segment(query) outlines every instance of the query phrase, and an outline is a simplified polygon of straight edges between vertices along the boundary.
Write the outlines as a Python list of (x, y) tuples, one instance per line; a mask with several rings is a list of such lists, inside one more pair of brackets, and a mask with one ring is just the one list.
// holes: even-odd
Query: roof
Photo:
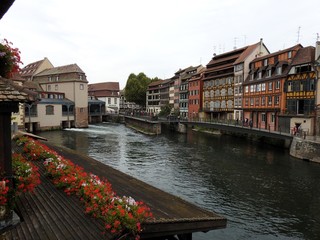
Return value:
[(149, 87), (156, 86), (167, 82), (163, 80), (159, 80), (157, 81), (152, 82), (147, 86)]
[(20, 86), (16, 84), (11, 80), (0, 77), (0, 102), (22, 102), (35, 101), (37, 98), (37, 93), (34, 92), (29, 90), (22, 86)]
[(315, 47), (311, 46), (307, 47), (306, 47), (299, 49), (292, 62), (291, 65), (299, 65), (307, 63), (312, 63), (314, 61), (315, 57)]
[(49, 69), (44, 70), (36, 75), (37, 76), (42, 76), (53, 75), (67, 73), (80, 73), (84, 74), (84, 73), (80, 67), (76, 64), (69, 64), (71, 65), (67, 65), (56, 67)]
[(101, 82), (103, 83), (88, 84), (88, 91), (99, 91), (103, 90), (116, 91), (120, 91), (119, 82)]
[(0, 19), (2, 18), (9, 9), (14, 2), (14, 0), (2, 0), (0, 6)]
[(23, 68), (20, 71), (22, 77), (25, 77), (34, 75), (34, 74), (39, 67), (45, 60), (47, 58), (43, 58), (45, 59), (41, 60), (31, 63), (27, 65)]
[(296, 44), (298, 45), (295, 45), (289, 48), (279, 51), (260, 57), (256, 58), (251, 62), (255, 62), (260, 61), (264, 59), (270, 58), (271, 57), (276, 56), (289, 51), (299, 48), (303, 48), (301, 44)]
[(263, 43), (262, 44), (262, 39), (261, 41), (255, 44), (251, 45), (248, 46), (237, 59), (234, 63), (234, 64), (238, 64), (244, 62), (247, 57), (258, 47), (259, 47), (259, 45), (263, 44), (263, 46), (267, 49)]
[(207, 64), (207, 68), (209, 68), (208, 66), (217, 64), (217, 63), (229, 60), (236, 58), (235, 60), (241, 55), (243, 51), (244, 51), (249, 47), (247, 46), (242, 48), (241, 48), (221, 54), (217, 55), (214, 55), (214, 56), (211, 61)]
[(73, 102), (68, 99), (57, 99), (45, 98), (41, 98), (41, 100), (37, 103), (40, 104), (59, 104), (70, 105), (74, 105), (74, 102)]

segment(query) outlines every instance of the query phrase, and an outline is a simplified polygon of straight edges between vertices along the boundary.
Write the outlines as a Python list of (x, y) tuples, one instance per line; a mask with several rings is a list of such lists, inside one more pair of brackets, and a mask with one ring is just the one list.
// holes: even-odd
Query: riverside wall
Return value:
[(290, 149), (290, 155), (297, 158), (304, 160), (313, 162), (320, 163), (320, 142), (316, 140), (306, 139), (301, 138), (297, 137), (294, 137), (291, 144)]

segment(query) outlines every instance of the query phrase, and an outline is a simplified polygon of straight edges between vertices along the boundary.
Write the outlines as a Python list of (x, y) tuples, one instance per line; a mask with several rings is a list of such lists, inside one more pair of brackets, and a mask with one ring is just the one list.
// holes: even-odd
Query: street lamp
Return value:
[(314, 126), (315, 131), (315, 135), (316, 137), (319, 133), (319, 129), (318, 112), (320, 109), (320, 103), (318, 103), (318, 98), (320, 93), (319, 80), (319, 72), (318, 68), (320, 67), (320, 59), (319, 59), (314, 62), (315, 78), (316, 93), (315, 98), (315, 128)]

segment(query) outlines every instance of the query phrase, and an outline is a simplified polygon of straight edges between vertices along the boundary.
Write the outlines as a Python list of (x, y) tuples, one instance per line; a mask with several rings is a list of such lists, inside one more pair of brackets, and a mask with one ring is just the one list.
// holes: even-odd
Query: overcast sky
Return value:
[(24, 65), (47, 57), (55, 67), (76, 63), (86, 73), (89, 83), (107, 82), (112, 81), (120, 82), (120, 89), (124, 88), (128, 77), (132, 73), (137, 74), (143, 71), (148, 77), (171, 78), (178, 69), (200, 64), (205, 65), (211, 60), (213, 53), (222, 53), (237, 48), (256, 43), (262, 38), (269, 51), (273, 52), (293, 46), (299, 42), (304, 46), (315, 46), (317, 35), (320, 31), (319, 15), (320, 6), (317, 0), (194, 0), (85, 0), (16, 0), (8, 11), (0, 21), (0, 39), (7, 39), (12, 42), (14, 47), (19, 48)]

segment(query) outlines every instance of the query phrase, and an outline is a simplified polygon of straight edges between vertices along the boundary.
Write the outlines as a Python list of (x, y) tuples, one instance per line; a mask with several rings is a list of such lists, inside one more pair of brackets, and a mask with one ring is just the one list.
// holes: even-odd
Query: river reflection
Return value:
[(280, 149), (229, 136), (212, 135), (190, 131), (186, 135), (168, 132), (157, 136), (147, 136), (137, 133), (123, 125), (105, 123), (91, 126), (87, 129), (75, 129), (40, 133), (39, 135), (46, 137), (52, 142), (68, 147), (90, 156), (104, 163), (157, 187), (226, 217), (229, 221), (226, 229), (194, 234), (194, 240), (211, 239), (320, 239), (320, 165), (306, 162), (290, 157), (287, 149)]

